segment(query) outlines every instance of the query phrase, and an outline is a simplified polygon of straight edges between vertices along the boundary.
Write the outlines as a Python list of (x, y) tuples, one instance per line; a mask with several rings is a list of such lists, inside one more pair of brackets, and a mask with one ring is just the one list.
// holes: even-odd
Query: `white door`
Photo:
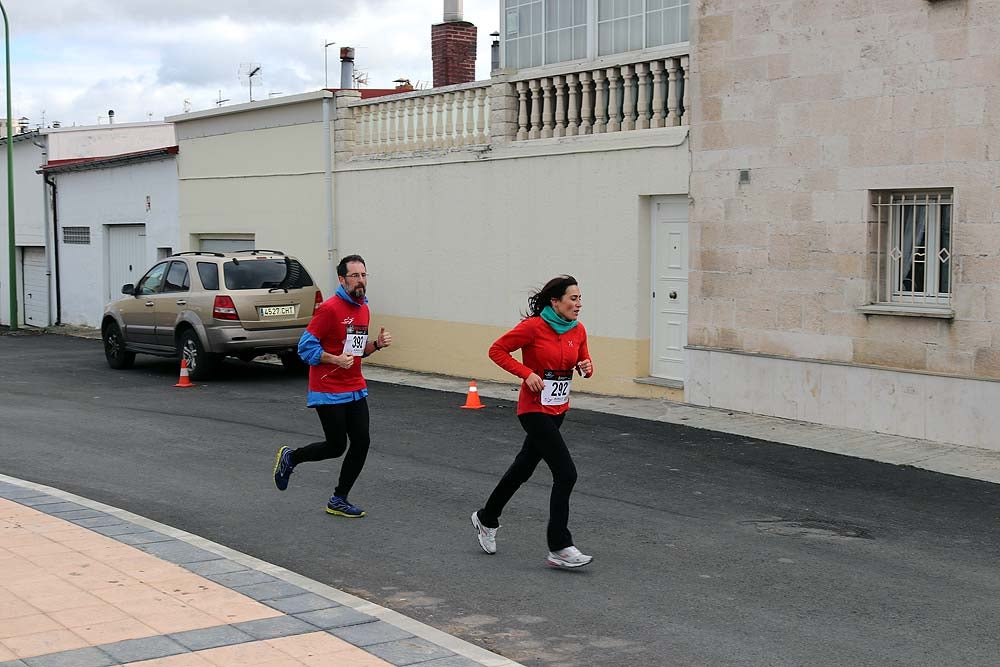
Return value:
[(653, 308), (651, 346), (651, 365), (650, 374), (655, 377), (683, 382), (685, 376), (688, 312), (688, 202), (686, 197), (657, 197), (651, 201), (653, 253), (652, 262), (653, 288)]
[(24, 323), (29, 326), (44, 327), (49, 326), (49, 275), (45, 249), (36, 247), (24, 247), (22, 251), (23, 275), (23, 291)]
[(112, 301), (122, 297), (121, 289), (124, 284), (130, 283), (135, 284), (148, 268), (146, 256), (146, 242), (145, 225), (111, 225), (107, 227), (108, 237), (108, 274), (109, 278), (106, 301)]

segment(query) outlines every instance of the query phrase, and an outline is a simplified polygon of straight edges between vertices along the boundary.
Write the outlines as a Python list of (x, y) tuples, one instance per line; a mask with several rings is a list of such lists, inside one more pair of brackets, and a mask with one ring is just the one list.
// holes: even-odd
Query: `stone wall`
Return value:
[[(994, 0), (700, 0), (692, 10), (692, 170), (690, 344), (707, 348), (980, 378), (1000, 378), (1000, 353), (993, 344), (1000, 331), (1000, 57), (1000, 4)], [(954, 196), (952, 319), (871, 315), (859, 311), (870, 299), (872, 278), (868, 270), (870, 193), (876, 190), (951, 188)]]

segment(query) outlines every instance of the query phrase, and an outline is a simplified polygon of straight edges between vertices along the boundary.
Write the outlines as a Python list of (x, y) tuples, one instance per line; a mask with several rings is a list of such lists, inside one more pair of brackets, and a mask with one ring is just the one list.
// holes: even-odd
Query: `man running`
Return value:
[(340, 286), (335, 294), (319, 306), (298, 344), (298, 354), (310, 366), (307, 405), (317, 411), (326, 439), (294, 450), (286, 446), (279, 447), (274, 468), (274, 483), (279, 490), (285, 490), (295, 466), (304, 462), (325, 460), (346, 454), (334, 493), (327, 504), (327, 513), (350, 518), (366, 516), (363, 510), (349, 502), (348, 496), (365, 463), (369, 447), (369, 411), (366, 398), (368, 394), (366, 382), (362, 374), (362, 358), (391, 345), (393, 336), (382, 327), (376, 337), (369, 336), (370, 315), (366, 295), (367, 278), (366, 265), (361, 256), (354, 254), (342, 258), (337, 267)]

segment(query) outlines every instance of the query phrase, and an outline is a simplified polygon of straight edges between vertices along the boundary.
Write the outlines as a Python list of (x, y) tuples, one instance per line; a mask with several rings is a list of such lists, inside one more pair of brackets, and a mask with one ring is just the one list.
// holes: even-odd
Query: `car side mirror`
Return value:
[(127, 284), (123, 285), (121, 289), (121, 293), (127, 295), (134, 296), (135, 290), (135, 286), (131, 282)]

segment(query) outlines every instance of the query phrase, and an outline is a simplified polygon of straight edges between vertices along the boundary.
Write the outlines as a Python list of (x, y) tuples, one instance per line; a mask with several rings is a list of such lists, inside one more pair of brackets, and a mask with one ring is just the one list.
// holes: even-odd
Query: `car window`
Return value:
[(277, 289), (281, 288), (294, 289), (312, 286), (313, 282), (310, 276), (301, 263), (294, 259), (240, 259), (227, 262), (222, 266), (226, 288), (232, 290), (265, 289)]
[(165, 292), (175, 292), (188, 291), (190, 287), (190, 282), (188, 269), (185, 262), (181, 261), (174, 261), (167, 272), (163, 290)]
[(136, 293), (142, 295), (149, 295), (161, 292), (162, 286), (162, 280), (166, 271), (168, 264), (165, 262), (156, 265), (146, 273), (146, 274), (140, 281), (137, 288)]
[(197, 268), (202, 285), (205, 290), (219, 290), (219, 273), (217, 264), (209, 262), (197, 262)]

